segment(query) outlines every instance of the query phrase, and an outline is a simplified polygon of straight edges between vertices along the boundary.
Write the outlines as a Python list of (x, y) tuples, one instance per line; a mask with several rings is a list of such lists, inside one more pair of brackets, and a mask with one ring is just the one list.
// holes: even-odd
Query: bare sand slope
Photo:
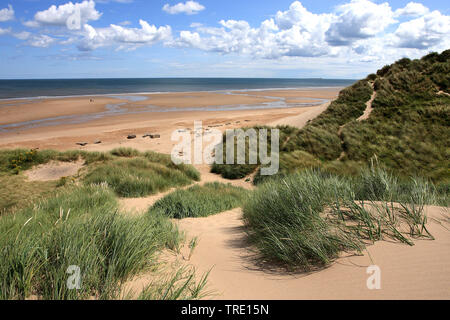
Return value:
[(273, 126), (282, 125), (286, 125), (293, 126), (299, 128), (301, 128), (305, 126), (308, 122), (309, 121), (317, 117), (318, 116), (327, 109), (330, 104), (331, 103), (326, 103), (319, 106), (302, 113), (297, 114), (293, 116), (290, 116), (285, 118), (279, 119), (268, 124)]
[(48, 181), (57, 180), (63, 177), (67, 177), (76, 175), (83, 166), (83, 161), (71, 162), (64, 162), (52, 161), (46, 164), (39, 165), (29, 170), (25, 171), (25, 174), (30, 181)]
[[(255, 256), (247, 242), (240, 208), (206, 218), (186, 219), (177, 222), (178, 226), (191, 237), (197, 236), (200, 241), (190, 261), (197, 269), (199, 274), (212, 268), (209, 279), (210, 289), (218, 293), (217, 299), (450, 299), (450, 254), (450, 233), (444, 226), (432, 221), (428, 227), (437, 240), (418, 240), (413, 247), (401, 244), (382, 241), (370, 246), (364, 256), (354, 256), (341, 258), (327, 269), (309, 274), (291, 274), (263, 271), (255, 262)], [(378, 265), (381, 269), (381, 290), (369, 290), (365, 284), (369, 276), (366, 272), (368, 265)], [(432, 217), (442, 218), (443, 208), (429, 207), (426, 212)]]

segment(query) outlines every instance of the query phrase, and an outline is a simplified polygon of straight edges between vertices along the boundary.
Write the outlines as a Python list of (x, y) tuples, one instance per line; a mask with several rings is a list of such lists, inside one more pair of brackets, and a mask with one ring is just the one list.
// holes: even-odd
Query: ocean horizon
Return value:
[(76, 96), (141, 93), (152, 93), (210, 91), (243, 90), (291, 89), (308, 88), (345, 87), (353, 84), (357, 80), (349, 79), (302, 78), (297, 79), (289, 78), (97, 78), (99, 79), (90, 78), (86, 79), (26, 79), (0, 80), (0, 99), (9, 99), (55, 97)]

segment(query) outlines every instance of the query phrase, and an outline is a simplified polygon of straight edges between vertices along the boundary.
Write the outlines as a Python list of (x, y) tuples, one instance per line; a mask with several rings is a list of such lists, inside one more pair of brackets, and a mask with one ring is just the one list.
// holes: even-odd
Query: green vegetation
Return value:
[(24, 208), (42, 197), (50, 195), (55, 189), (57, 187), (55, 182), (51, 181), (50, 182), (28, 181), (21, 175), (13, 175), (0, 172), (0, 216), (4, 213), (13, 211), (18, 208)]
[(436, 191), (431, 185), (420, 179), (412, 180), (407, 184), (400, 184), (396, 178), (379, 168), (363, 172), (360, 176), (346, 178), (319, 171), (305, 171), (269, 181), (261, 185), (243, 207), (244, 217), (250, 239), (259, 249), (264, 260), (271, 262), (278, 262), (290, 268), (296, 268), (307, 271), (327, 266), (343, 251), (361, 253), (366, 244), (383, 239), (389, 239), (413, 245), (412, 238), (422, 237), (433, 239), (426, 228), (427, 219), (424, 213), (424, 204), (436, 204)]
[[(34, 166), (47, 163), (53, 160), (57, 161), (68, 162), (76, 161), (80, 158), (84, 160), (86, 165), (98, 162), (111, 160), (114, 158), (110, 153), (92, 152), (74, 150), (62, 152), (51, 150), (38, 150), (34, 149), (30, 150), (24, 149), (15, 149), (13, 150), (0, 150), (0, 172), (19, 174), (22, 171), (27, 170)], [(18, 171), (16, 166), (20, 167)]]
[[(184, 238), (171, 222), (170, 218), (204, 217), (242, 206), (249, 239), (259, 249), (263, 262), (278, 263), (292, 269), (308, 271), (328, 266), (343, 252), (361, 254), (367, 245), (383, 239), (413, 245), (415, 239), (434, 239), (427, 227), (426, 205), (449, 206), (450, 180), (449, 144), (450, 98), (450, 54), (449, 49), (440, 54), (432, 53), (419, 60), (402, 59), (344, 90), (325, 112), (301, 129), (284, 126), (277, 127), (280, 131), (280, 173), (272, 178), (260, 175), (262, 162), (258, 154), (249, 154), (250, 138), (245, 136), (246, 164), (233, 165), (213, 164), (211, 171), (230, 179), (241, 179), (255, 173), (256, 192), (230, 185), (211, 183), (176, 190), (158, 201), (143, 216), (128, 216), (120, 212), (117, 197), (142, 197), (176, 187), (183, 187), (200, 180), (200, 173), (191, 165), (174, 165), (169, 155), (119, 148), (106, 153), (77, 151), (27, 150), (0, 150), (0, 299), (23, 299), (33, 297), (41, 299), (124, 299), (123, 284), (143, 272), (154, 271), (154, 281), (136, 296), (140, 299), (198, 299), (204, 297), (208, 272), (197, 281), (194, 270), (181, 268), (175, 272), (159, 274), (158, 254), (165, 248), (178, 251)], [(27, 180), (23, 172), (37, 165), (55, 161), (73, 161), (84, 160), (84, 166), (77, 177), (63, 177), (56, 181), (32, 182)], [(80, 267), (82, 282), (80, 290), (70, 290), (67, 285), (70, 266)], [(368, 119), (358, 122), (374, 92), (373, 110)], [(258, 137), (261, 129), (268, 129), (269, 156), (271, 135), (270, 127), (243, 128), (244, 134), (254, 129)], [(198, 239), (194, 237), (189, 244), (190, 258), (196, 247)], [(238, 157), (237, 142), (234, 142), (235, 163)], [(226, 159), (226, 146), (224, 142), (220, 149)], [(257, 164), (247, 164), (254, 155)]]
[(229, 210), (238, 207), (242, 204), (248, 193), (245, 189), (219, 183), (208, 183), (203, 186), (197, 185), (184, 190), (178, 190), (157, 201), (149, 210), (149, 215), (157, 214), (161, 214), (171, 218), (181, 219), (191, 217), (204, 217)]
[[(200, 174), (191, 166), (173, 164), (168, 156), (152, 152), (141, 153), (131, 149), (117, 149), (107, 153), (72, 151), (67, 152), (28, 150), (0, 150), (0, 275), (0, 299), (23, 299), (33, 297), (41, 299), (119, 299), (123, 297), (123, 284), (134, 276), (144, 272), (153, 272), (157, 278), (159, 273), (158, 253), (164, 249), (178, 250), (184, 238), (172, 224), (167, 217), (156, 213), (147, 216), (131, 217), (119, 212), (116, 194), (131, 195), (147, 194), (178, 185), (186, 185), (200, 178)], [(146, 299), (156, 298), (177, 299), (189, 298), (196, 299), (204, 296), (207, 274), (196, 283), (193, 270), (180, 270), (145, 289), (139, 298)], [(76, 161), (84, 159), (85, 166), (79, 176), (71, 178), (63, 177), (55, 182), (28, 181), (22, 172), (34, 166), (52, 161)], [(67, 285), (69, 266), (76, 266), (80, 268), (82, 279), (80, 290), (70, 290)]]
[(172, 163), (170, 156), (152, 152), (142, 153), (133, 149), (120, 148), (105, 153), (99, 152), (71, 151), (61, 152), (50, 150), (30, 150), (20, 149), (0, 151), (0, 214), (11, 211), (17, 208), (23, 208), (31, 202), (47, 196), (58, 188), (64, 187), (74, 180), (63, 177), (58, 181), (41, 182), (37, 181), (32, 182), (27, 180), (22, 173), (34, 166), (52, 161), (72, 162), (83, 159), (87, 175), (83, 173), (81, 177), (77, 177), (76, 182), (81, 179), (86, 184), (100, 184), (105, 182), (122, 197), (143, 196), (167, 189), (171, 187), (190, 184), (192, 180), (200, 181), (200, 174), (192, 165), (176, 165)]
[[(218, 174), (227, 179), (241, 179), (255, 172), (257, 168), (261, 165), (261, 161), (259, 153), (251, 155), (249, 146), (250, 140), (248, 136), (245, 139), (245, 164), (238, 164), (237, 157), (238, 159), (238, 144), (237, 137), (234, 141), (234, 164), (221, 164), (215, 163), (212, 165), (211, 172)], [(270, 156), (271, 148), (271, 128), (266, 126), (257, 126), (259, 127), (247, 128), (243, 128), (241, 129), (244, 134), (248, 134), (249, 130), (254, 130), (257, 138), (257, 146), (259, 149), (260, 142), (260, 138), (259, 134), (260, 130), (267, 130), (267, 136), (268, 156)], [(295, 128), (287, 126), (277, 126), (276, 128), (280, 130), (280, 148), (284, 148), (286, 145), (296, 132)], [(226, 162), (227, 155), (226, 148), (226, 134), (224, 134), (220, 150), (223, 150), (223, 162)], [(256, 156), (256, 164), (250, 164), (249, 160), (252, 155)]]
[[(433, 53), (418, 60), (401, 59), (397, 62), (384, 68), (340, 92), (339, 96), (325, 112), (301, 129), (289, 128), (281, 128), (280, 149), (280, 176), (302, 170), (316, 168), (332, 173), (346, 175), (357, 175), (360, 170), (368, 167), (370, 161), (376, 157), (380, 166), (407, 180), (411, 176), (421, 176), (435, 182), (438, 189), (444, 191), (449, 189), (450, 175), (449, 149), (450, 133), (450, 96), (438, 92), (450, 93), (450, 49), (439, 54)], [(218, 173), (227, 178), (241, 178), (255, 171), (258, 166), (254, 166), (245, 171), (245, 165), (213, 165), (212, 172)], [(363, 113), (374, 89), (377, 95), (372, 105), (374, 108), (368, 120), (356, 121)], [(257, 184), (268, 179), (258, 173), (253, 180)]]
[(169, 189), (170, 187), (187, 185), (191, 183), (191, 179), (181, 171), (168, 168), (161, 164), (149, 161), (146, 157), (142, 157), (129, 159), (119, 159), (98, 166), (86, 175), (84, 179), (85, 184), (99, 184), (106, 182), (120, 197), (140, 197), (145, 196)]
[(211, 294), (211, 292), (205, 291), (207, 284), (207, 279), (209, 275), (209, 272), (205, 273), (197, 282), (195, 278), (195, 270), (190, 270), (184, 267), (179, 269), (174, 275), (170, 275), (156, 281), (144, 288), (138, 298), (140, 300), (199, 300)]
[[(0, 218), (0, 274), (2, 274), (0, 285), (0, 299), (21, 299), (34, 295), (43, 299), (63, 299), (116, 298), (120, 291), (120, 285), (134, 275), (155, 265), (157, 251), (165, 247), (175, 248), (181, 239), (178, 233), (165, 217), (155, 215), (139, 217), (127, 217), (118, 213), (116, 197), (106, 186), (88, 186), (65, 190), (54, 197), (11, 215), (6, 215)], [(82, 273), (82, 285), (80, 290), (69, 290), (66, 284), (68, 277), (66, 271), (72, 265), (79, 266)]]

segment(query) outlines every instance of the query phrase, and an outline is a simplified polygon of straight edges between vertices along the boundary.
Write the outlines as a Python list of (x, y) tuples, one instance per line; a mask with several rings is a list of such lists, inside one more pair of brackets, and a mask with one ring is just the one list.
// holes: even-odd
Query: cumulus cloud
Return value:
[(246, 54), (264, 58), (277, 58), (285, 56), (305, 56), (312, 57), (327, 54), (331, 51), (325, 40), (325, 32), (329, 27), (333, 17), (331, 14), (314, 14), (305, 9), (300, 2), (295, 1), (287, 11), (279, 11), (274, 18), (263, 21), (258, 28), (252, 28), (247, 21), (223, 20), (218, 23), (222, 26), (218, 28), (206, 27), (194, 24), (195, 32), (187, 31), (182, 31), (179, 38), (175, 41), (175, 45), (193, 47), (213, 52)]
[(88, 51), (107, 46), (119, 45), (121, 49), (138, 47), (144, 45), (152, 45), (160, 41), (169, 41), (172, 37), (171, 26), (162, 26), (158, 28), (154, 25), (150, 25), (147, 21), (141, 20), (140, 21), (141, 28), (128, 28), (112, 24), (106, 28), (95, 28), (87, 24), (84, 25), (83, 35), (83, 39), (79, 45), (79, 49), (83, 51)]
[[(80, 51), (90, 51), (104, 47), (112, 47), (118, 50), (131, 50), (144, 46), (151, 46), (159, 43), (166, 46), (181, 48), (194, 48), (204, 51), (222, 54), (232, 54), (246, 57), (279, 60), (285, 60), (315, 57), (315, 61), (332, 57), (337, 61), (351, 61), (361, 63), (374, 63), (378, 61), (393, 60), (402, 56), (418, 56), (431, 50), (442, 50), (450, 46), (450, 17), (437, 11), (430, 12), (428, 8), (419, 3), (411, 2), (404, 7), (393, 11), (388, 3), (383, 3), (366, 0), (352, 0), (337, 7), (332, 12), (322, 13), (311, 12), (299, 1), (295, 1), (287, 8), (277, 12), (257, 25), (252, 25), (244, 20), (220, 20), (217, 25), (212, 26), (197, 22), (191, 23), (189, 29), (180, 31), (175, 37), (170, 26), (157, 26), (140, 19), (140, 28), (131, 28), (129, 21), (120, 22), (104, 27), (94, 27), (88, 22), (100, 19), (102, 14), (95, 9), (95, 1), (85, 0), (75, 4), (71, 2), (58, 6), (53, 6), (44, 11), (37, 12), (33, 20), (26, 24), (34, 27), (55, 26), (62, 27), (57, 29), (47, 28), (39, 30), (49, 35), (35, 35), (24, 33), (13, 33), (11, 29), (0, 29), (0, 34), (10, 34), (30, 45), (38, 47), (47, 47), (55, 43), (66, 46), (75, 45)], [(181, 13), (192, 14), (205, 9), (198, 2), (188, 1), (173, 6), (165, 5), (164, 10), (171, 14)], [(79, 13), (80, 28), (73, 28), (71, 21)], [(57, 31), (56, 35), (49, 34), (49, 30)]]
[(188, 1), (184, 3), (179, 3), (175, 5), (171, 6), (169, 4), (165, 4), (162, 9), (166, 12), (170, 14), (177, 14), (184, 13), (190, 15), (196, 14), (205, 9), (205, 7), (199, 3), (195, 1)]
[[(278, 11), (273, 18), (265, 20), (257, 27), (253, 27), (245, 20), (221, 20), (218, 27), (210, 27), (196, 23), (191, 25), (192, 30), (182, 30), (177, 38), (169, 44), (173, 46), (197, 48), (201, 50), (226, 54), (241, 54), (258, 58), (275, 59), (294, 57), (339, 57), (361, 62), (371, 62), (392, 59), (404, 54), (419, 53), (411, 50), (428, 50), (448, 46), (450, 41), (449, 17), (437, 11), (427, 13), (428, 9), (422, 5), (412, 2), (403, 8), (393, 12), (388, 3), (377, 4), (368, 0), (353, 0), (348, 3), (338, 6), (334, 12), (318, 14), (311, 12), (298, 1), (293, 2), (287, 11)], [(401, 23), (394, 18), (400, 16), (423, 15), (419, 18)], [(396, 32), (386, 32), (391, 25), (398, 25)]]
[(6, 22), (14, 19), (15, 13), (13, 7), (10, 5), (8, 5), (8, 8), (1, 9), (0, 12), (0, 22)]
[[(306, 57), (337, 56), (346, 57), (353, 56), (357, 60), (363, 62), (372, 62), (377, 61), (389, 54), (394, 55), (398, 54), (398, 47), (423, 49), (430, 48), (448, 38), (448, 16), (435, 12), (419, 19), (409, 21), (410, 25), (400, 24), (395, 34), (384, 34), (387, 27), (398, 22), (394, 19), (395, 15), (388, 3), (377, 4), (367, 0), (355, 0), (337, 7), (335, 12), (330, 13), (318, 14), (309, 11), (298, 1), (293, 2), (287, 11), (278, 11), (273, 18), (265, 20), (257, 27), (252, 27), (247, 21), (239, 20), (221, 20), (218, 27), (210, 27), (197, 23), (191, 24), (192, 30), (181, 31), (178, 38), (168, 44), (172, 46), (197, 48), (201, 50), (226, 54), (238, 54), (247, 55), (259, 58), (274, 59), (293, 57)], [(424, 12), (421, 7), (409, 4), (401, 11), (403, 15)]]
[(126, 4), (134, 2), (134, 0), (97, 0), (98, 3), (109, 3), (111, 2), (122, 3)]
[(358, 40), (370, 38), (385, 30), (385, 28), (396, 21), (393, 19), (394, 15), (388, 3), (383, 3), (378, 5), (368, 0), (352, 0), (350, 3), (339, 6), (338, 9), (339, 15), (336, 20), (331, 25), (329, 29), (326, 33), (327, 42), (331, 45), (336, 46), (346, 46)]
[(447, 43), (449, 42), (450, 26), (450, 16), (443, 15), (438, 11), (433, 11), (425, 16), (402, 23), (398, 27), (394, 34), (394, 44), (401, 48), (405, 48), (426, 49), (445, 41)]
[(424, 4), (413, 2), (409, 2), (404, 8), (398, 9), (394, 12), (394, 16), (398, 17), (403, 16), (421, 16), (426, 14), (429, 13), (429, 9), (423, 5)]
[(11, 28), (7, 28), (7, 29), (0, 28), (0, 36), (5, 35), (11, 33)]
[(26, 40), (30, 38), (31, 34), (30, 32), (24, 31), (22, 32), (20, 32), (13, 34), (14, 37), (20, 40)]
[(28, 45), (35, 47), (42, 48), (46, 48), (48, 47), (55, 42), (55, 39), (47, 35), (34, 35), (27, 41)]
[(34, 20), (25, 22), (24, 24), (29, 27), (50, 26), (66, 27), (71, 30), (80, 30), (84, 24), (85, 24), (89, 21), (94, 21), (99, 19), (102, 14), (95, 9), (95, 2), (92, 0), (86, 0), (80, 3), (75, 3), (70, 2), (59, 6), (52, 5), (49, 9), (37, 12), (34, 17)]

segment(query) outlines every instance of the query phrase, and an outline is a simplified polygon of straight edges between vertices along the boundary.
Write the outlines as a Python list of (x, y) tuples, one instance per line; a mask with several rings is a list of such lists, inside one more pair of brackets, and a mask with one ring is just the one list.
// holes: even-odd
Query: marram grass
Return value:
[(192, 217), (204, 217), (226, 211), (241, 206), (246, 197), (249, 195), (249, 191), (242, 188), (215, 182), (216, 183), (208, 183), (202, 186), (197, 185), (184, 190), (177, 190), (170, 194), (159, 200), (150, 208), (149, 213), (151, 215), (156, 213), (164, 215), (168, 217), (180, 219)]
[[(157, 253), (164, 248), (175, 248), (179, 243), (181, 238), (177, 231), (167, 218), (160, 215), (129, 217), (118, 213), (116, 198), (109, 188), (102, 186), (94, 186), (78, 187), (62, 192), (55, 197), (13, 214), (0, 217), (0, 299), (23, 299), (34, 296), (40, 299), (113, 299), (120, 296), (121, 285), (135, 275), (157, 265)], [(66, 271), (72, 265), (78, 266), (82, 272), (81, 290), (70, 290), (67, 286), (68, 275)]]
[(426, 228), (427, 218), (424, 212), (424, 205), (437, 203), (436, 192), (432, 185), (421, 179), (411, 179), (409, 183), (400, 184), (397, 179), (381, 169), (374, 168), (368, 172), (363, 172), (359, 177), (353, 178), (340, 177), (318, 171), (306, 171), (271, 180), (263, 184), (256, 190), (243, 207), (245, 221), (250, 239), (259, 250), (263, 260), (282, 264), (287, 267), (307, 271), (327, 266), (344, 251), (361, 254), (367, 244), (380, 240), (387, 239), (413, 245), (415, 238), (434, 238)]

